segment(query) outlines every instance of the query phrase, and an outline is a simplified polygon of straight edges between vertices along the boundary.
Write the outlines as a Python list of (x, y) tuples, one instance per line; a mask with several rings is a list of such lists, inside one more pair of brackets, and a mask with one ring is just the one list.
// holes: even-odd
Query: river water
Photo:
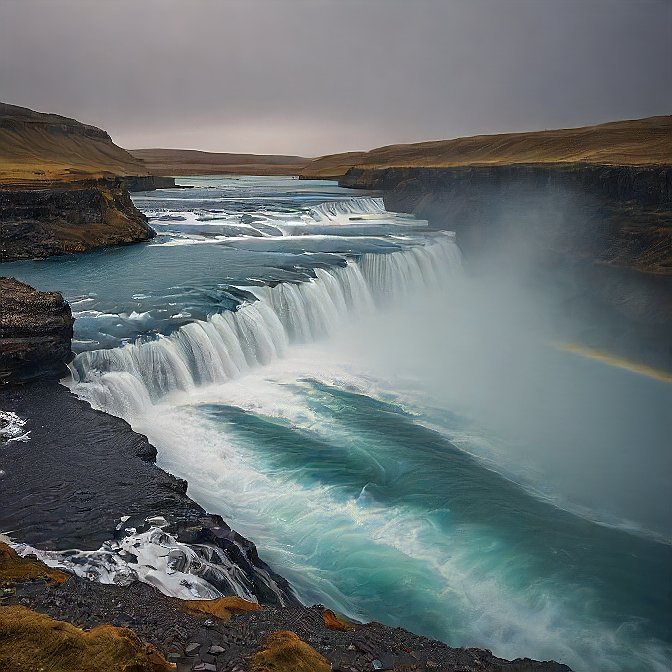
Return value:
[(510, 285), (476, 286), (463, 266), (457, 240), (407, 215), (386, 212), (382, 200), (324, 182), (305, 182), (287, 178), (180, 178), (194, 188), (141, 193), (133, 197), (160, 235), (147, 244), (43, 261), (6, 264), (3, 270), (39, 288), (63, 291), (76, 315), (72, 390), (96, 407), (124, 417), (158, 447), (160, 466), (189, 481), (189, 495), (257, 544), (261, 556), (290, 580), (305, 603), (321, 602), (354, 618), (401, 626), (457, 646), (485, 646), (499, 656), (556, 659), (578, 670), (667, 670), (672, 656), (672, 527), (666, 501), (670, 478), (670, 385), (557, 351), (525, 320), (534, 312), (507, 301)]

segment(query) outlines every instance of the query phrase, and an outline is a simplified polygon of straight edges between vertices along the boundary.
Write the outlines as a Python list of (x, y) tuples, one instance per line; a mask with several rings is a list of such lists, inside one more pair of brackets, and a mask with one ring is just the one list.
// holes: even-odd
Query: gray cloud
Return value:
[(315, 154), (387, 144), (489, 132), (560, 127), (672, 112), (672, 2), (663, 0), (310, 0), (0, 0), (0, 100), (67, 115), (106, 128), (123, 147), (166, 146), (216, 150)]

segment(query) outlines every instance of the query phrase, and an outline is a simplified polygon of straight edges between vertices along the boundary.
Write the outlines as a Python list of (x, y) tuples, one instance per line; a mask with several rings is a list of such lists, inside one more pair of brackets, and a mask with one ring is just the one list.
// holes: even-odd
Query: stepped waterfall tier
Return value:
[[(158, 235), (142, 245), (71, 257), (7, 264), (6, 272), (35, 287), (62, 292), (75, 318), (68, 388), (95, 408), (124, 419), (158, 449), (157, 465), (188, 483), (188, 496), (254, 542), (263, 561), (243, 576), (219, 551), (174, 537), (159, 515), (149, 521), (121, 520), (120, 536), (80, 552), (23, 547), (49, 562), (106, 584), (142, 580), (170, 595), (200, 599), (232, 592), (251, 600), (261, 590), (281, 605), (289, 593), (269, 568), (287, 579), (303, 604), (322, 604), (353, 619), (403, 627), (458, 647), (485, 646), (499, 656), (558, 660), (578, 672), (665, 671), (672, 656), (671, 595), (672, 521), (664, 498), (640, 496), (643, 483), (649, 492), (666, 492), (669, 462), (663, 418), (671, 400), (668, 383), (577, 356), (556, 346), (563, 336), (533, 282), (515, 284), (495, 267), (479, 276), (463, 264), (458, 239), (410, 215), (387, 211), (381, 198), (338, 187), (334, 182), (242, 177), (179, 179), (191, 188), (135, 193), (134, 200)], [(109, 476), (112, 487), (123, 487), (123, 477)]]
[(294, 284), (286, 283), (254, 289), (257, 300), (244, 303), (235, 310), (216, 314), (203, 321), (195, 321), (181, 327), (169, 336), (160, 336), (155, 340), (139, 340), (116, 349), (87, 351), (78, 355), (71, 365), (75, 392), (89, 401), (93, 406), (126, 416), (145, 407), (173, 390), (187, 391), (195, 386), (220, 383), (239, 377), (253, 367), (265, 365), (284, 355), (290, 344), (307, 343), (331, 335), (345, 322), (375, 310), (376, 300), (404, 301), (412, 292), (440, 286), (460, 269), (459, 249), (450, 238), (383, 256), (369, 253), (340, 267), (316, 269), (314, 279)]

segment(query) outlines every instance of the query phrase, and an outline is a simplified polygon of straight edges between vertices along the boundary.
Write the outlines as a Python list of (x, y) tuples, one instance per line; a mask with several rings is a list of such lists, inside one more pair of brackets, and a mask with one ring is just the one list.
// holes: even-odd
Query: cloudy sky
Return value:
[(117, 143), (130, 148), (159, 146), (242, 152), (317, 154), (396, 143), (491, 132), (562, 127), (672, 113), (672, 0), (0, 0), (0, 100), (73, 117), (106, 128)]

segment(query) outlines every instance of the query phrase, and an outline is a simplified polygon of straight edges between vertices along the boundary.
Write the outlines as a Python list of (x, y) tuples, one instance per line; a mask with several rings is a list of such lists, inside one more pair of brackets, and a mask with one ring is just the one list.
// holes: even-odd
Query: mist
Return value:
[[(387, 380), (392, 375), (396, 388), (418, 390), (435, 410), (461, 414), (474, 423), (474, 434), (482, 437), (474, 454), (488, 465), (555, 504), (601, 522), (672, 537), (672, 513), (669, 507), (669, 475), (672, 471), (670, 440), (672, 436), (672, 384), (570, 353), (560, 348), (576, 337), (605, 328), (597, 314), (594, 319), (572, 309), (574, 293), (570, 271), (560, 275), (545, 269), (540, 241), (532, 235), (521, 234), (511, 238), (495, 239), (465, 260), (463, 275), (455, 277), (449, 286), (422, 293), (392, 307), (337, 339), (335, 347), (343, 356), (366, 364)], [(564, 206), (576, 217), (579, 211), (573, 195), (564, 194)], [(539, 212), (534, 208), (519, 215), (534, 221)], [(537, 205), (542, 211), (551, 212), (541, 195)], [(493, 228), (507, 230), (505, 221)], [(558, 208), (559, 196), (554, 195), (554, 207)]]

